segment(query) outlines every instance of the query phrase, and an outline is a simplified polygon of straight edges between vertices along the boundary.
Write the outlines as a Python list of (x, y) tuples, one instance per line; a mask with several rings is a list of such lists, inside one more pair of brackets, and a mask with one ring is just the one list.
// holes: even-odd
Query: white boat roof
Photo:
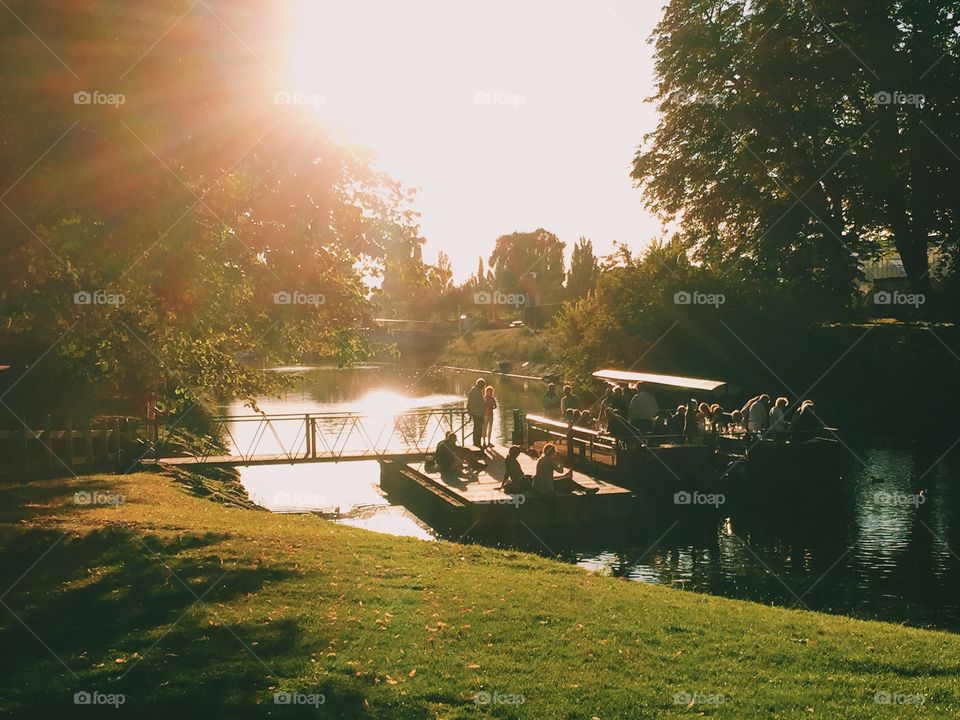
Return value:
[(684, 389), (693, 389), (708, 392), (713, 392), (724, 389), (727, 384), (723, 381), (667, 375), (608, 369), (604, 369), (593, 373), (593, 376), (603, 380), (609, 381), (659, 385)]

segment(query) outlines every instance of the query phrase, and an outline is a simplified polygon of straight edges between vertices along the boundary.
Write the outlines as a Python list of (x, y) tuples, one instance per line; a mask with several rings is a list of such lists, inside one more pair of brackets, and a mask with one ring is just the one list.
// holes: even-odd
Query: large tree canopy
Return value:
[(796, 284), (847, 301), (861, 262), (888, 245), (894, 246), (914, 287), (925, 292), (929, 286), (928, 250), (937, 247), (945, 258), (955, 255), (960, 224), (960, 120), (957, 90), (960, 85), (960, 2), (939, 0), (856, 0), (852, 2), (747, 0), (671, 0), (656, 31), (656, 63), (661, 121), (635, 157), (632, 175), (645, 192), (648, 204), (666, 218), (676, 219), (705, 262)]
[(277, 64), (282, 15), (269, 2), (94, 2), (10, 2), (10, 12), (0, 12), (0, 60), (5, 68), (0, 105), (5, 132), (0, 140), (0, 240), (5, 261), (0, 265), (0, 361), (25, 367), (43, 357), (43, 377), (124, 391), (161, 384), (184, 399), (212, 391), (250, 395), (263, 388), (265, 375), (246, 368), (241, 360), (254, 353), (271, 362), (321, 355), (350, 359), (363, 351), (359, 330), (368, 326), (371, 309), (361, 271), (420, 243), (407, 191), (373, 169), (365, 153), (332, 141), (321, 129), (315, 106), (295, 103), (269, 65)]
[(541, 228), (531, 232), (516, 232), (498, 237), (489, 261), (495, 289), (505, 293), (518, 293), (526, 296), (529, 303), (541, 305), (559, 302), (562, 298), (565, 271), (563, 254), (565, 245), (552, 233)]

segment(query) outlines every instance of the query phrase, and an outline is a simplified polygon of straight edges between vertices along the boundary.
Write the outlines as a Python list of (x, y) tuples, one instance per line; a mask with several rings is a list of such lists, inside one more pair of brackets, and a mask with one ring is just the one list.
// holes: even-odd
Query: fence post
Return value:
[(52, 471), (55, 466), (55, 456), (51, 417), (48, 413), (45, 419), (44, 435), (47, 452), (44, 453), (44, 463), (48, 470)]
[(95, 457), (91, 423), (89, 417), (87, 420), (86, 426), (83, 432), (85, 457), (84, 466), (88, 472), (95, 463)]
[(73, 472), (75, 468), (74, 455), (73, 430), (73, 421), (72, 414), (67, 416), (66, 426), (67, 452), (67, 464), (70, 471)]

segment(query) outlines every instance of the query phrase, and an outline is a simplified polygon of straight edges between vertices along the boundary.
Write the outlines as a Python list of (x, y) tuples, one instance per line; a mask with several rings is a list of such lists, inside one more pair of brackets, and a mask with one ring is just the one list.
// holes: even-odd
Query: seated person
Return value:
[(470, 456), (465, 460), (463, 456), (465, 450), (458, 445), (456, 433), (450, 431), (438, 445), (435, 452), (435, 458), (439, 472), (443, 475), (457, 475), (464, 470), (464, 465), (470, 465), (474, 473), (485, 465), (477, 461)]
[(822, 429), (823, 425), (816, 416), (814, 410), (814, 404), (811, 400), (806, 400), (800, 405), (800, 409), (794, 417), (789, 427), (790, 435), (796, 439), (801, 440), (807, 440), (812, 438), (818, 434)]
[(686, 423), (686, 417), (687, 409), (686, 405), (678, 405), (675, 415), (674, 413), (668, 422), (669, 434), (676, 436), (680, 438), (683, 434)]
[(562, 469), (556, 456), (556, 447), (550, 443), (543, 447), (543, 453), (537, 463), (536, 473), (533, 480), (533, 488), (540, 493), (550, 495), (561, 492), (573, 492), (580, 491), (586, 494), (596, 494), (600, 488), (589, 488), (581, 485), (572, 479), (572, 470), (568, 470), (557, 477), (554, 473)]
[(502, 483), (500, 489), (510, 494), (514, 494), (526, 491), (532, 488), (533, 480), (531, 476), (524, 474), (518, 459), (521, 449), (519, 445), (512, 445), (509, 449), (505, 461), (505, 467), (504, 478)]

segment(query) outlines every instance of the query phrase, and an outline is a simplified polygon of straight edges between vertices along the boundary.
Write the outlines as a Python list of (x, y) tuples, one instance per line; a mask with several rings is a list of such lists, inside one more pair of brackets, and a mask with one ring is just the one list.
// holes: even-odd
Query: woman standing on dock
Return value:
[(483, 433), (483, 441), (481, 445), (482, 448), (489, 448), (493, 447), (492, 440), (492, 432), (494, 409), (498, 408), (494, 393), (494, 389), (492, 385), (487, 385), (485, 389), (483, 398), (484, 404)]

